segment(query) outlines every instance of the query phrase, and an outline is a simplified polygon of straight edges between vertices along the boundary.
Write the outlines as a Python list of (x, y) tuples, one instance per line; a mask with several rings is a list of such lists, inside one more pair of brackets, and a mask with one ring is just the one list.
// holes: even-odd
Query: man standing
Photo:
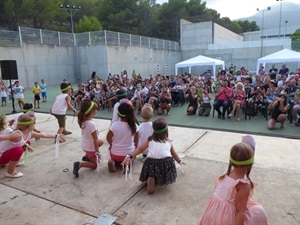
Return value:
[(281, 70), (280, 68), (279, 73), (281, 76), (289, 73), (289, 70), (286, 66), (286, 64), (283, 64)]
[(270, 80), (276, 80), (276, 76), (278, 72), (278, 70), (275, 66), (275, 65), (274, 63), (269, 71)]

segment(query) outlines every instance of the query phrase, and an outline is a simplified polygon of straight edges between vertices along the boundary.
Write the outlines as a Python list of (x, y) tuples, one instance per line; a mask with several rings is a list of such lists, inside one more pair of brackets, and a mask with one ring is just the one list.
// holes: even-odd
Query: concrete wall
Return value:
[(124, 46), (93, 45), (89, 46), (80, 46), (76, 47), (70, 46), (44, 45), (36, 44), (25, 44), (22, 48), (0, 47), (0, 60), (17, 60), (18, 73), (20, 82), (24, 87), (32, 87), (35, 81), (40, 82), (41, 79), (44, 79), (48, 85), (57, 85), (61, 83), (63, 79), (67, 79), (69, 82), (73, 83), (80, 79), (85, 82), (91, 75), (93, 71), (96, 71), (97, 75), (103, 79), (106, 79), (109, 73), (114, 74), (120, 74), (120, 71), (127, 70), (130, 75), (134, 69), (144, 77), (148, 77), (150, 74), (154, 75), (158, 73), (169, 74), (175, 74), (174, 64), (182, 60), (180, 51), (161, 50), (149, 48)]
[(180, 41), (181, 45), (181, 49), (187, 50), (202, 49), (207, 49), (207, 45), (213, 43), (213, 37), (212, 26), (213, 26), (212, 22), (195, 23), (186, 23), (186, 21), (182, 19), (180, 20), (181, 24), (181, 36)]
[(29, 44), (25, 44), (22, 48), (8, 47), (0, 47), (0, 60), (16, 60), (17, 62), (18, 75), (21, 85), (25, 87), (33, 87), (35, 81), (40, 82), (41, 79), (45, 79), (46, 83), (49, 85), (56, 85), (60, 83), (64, 78), (74, 83), (76, 74), (75, 67), (75, 60), (76, 56), (73, 47), (63, 46), (49, 45)]
[[(243, 66), (247, 68), (251, 71), (255, 71), (257, 59), (261, 57), (261, 46), (263, 46), (262, 55), (265, 56), (281, 50), (285, 48), (291, 49), (291, 40), (288, 38), (263, 38), (263, 45), (260, 38), (261, 32), (244, 33), (244, 37), (234, 33), (216, 24), (212, 25), (212, 22), (192, 23), (181, 19), (181, 49), (182, 61), (198, 55), (203, 55), (212, 58), (217, 58), (224, 61), (227, 68), (232, 64), (236, 65), (239, 68)], [(199, 67), (192, 67), (192, 74), (201, 73), (205, 72), (208, 69), (212, 69), (207, 66), (203, 66)], [(295, 71), (300, 67), (299, 63), (286, 63), (290, 70), (291, 71)], [(188, 68), (179, 69), (179, 73), (187, 72)], [(267, 64), (266, 68), (268, 71), (272, 64)], [(277, 68), (281, 68), (281, 63), (276, 63)]]
[(77, 63), (79, 66), (78, 73), (83, 81), (89, 79), (94, 70), (101, 79), (106, 79), (109, 73), (114, 74), (120, 74), (121, 71), (126, 70), (130, 76), (134, 69), (137, 74), (141, 74), (142, 77), (149, 77), (150, 74), (154, 75), (158, 73), (167, 74), (175, 74), (174, 64), (180, 61), (181, 55), (179, 51), (160, 50), (156, 49), (139, 47), (98, 45), (99, 46), (82, 46), (77, 49)]
[(213, 27), (213, 31), (214, 35), (213, 36), (213, 44), (227, 45), (227, 44), (243, 42), (244, 41), (244, 37), (233, 32), (215, 23), (214, 23)]

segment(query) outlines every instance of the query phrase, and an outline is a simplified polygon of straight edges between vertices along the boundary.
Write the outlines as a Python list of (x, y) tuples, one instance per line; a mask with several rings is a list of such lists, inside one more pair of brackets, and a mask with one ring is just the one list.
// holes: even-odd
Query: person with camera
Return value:
[(198, 100), (197, 90), (196, 86), (192, 85), (193, 86), (188, 86), (188, 87), (185, 91), (184, 96), (186, 100), (187, 98), (188, 104), (189, 102), (187, 109), (187, 115), (195, 115), (198, 107)]
[[(231, 104), (232, 93), (232, 89), (228, 86), (230, 85), (230, 81), (228, 80), (223, 80), (222, 83), (222, 85), (218, 90), (216, 94), (216, 98), (213, 105), (214, 109), (218, 112), (218, 118), (226, 119), (225, 118), (225, 114), (227, 110), (228, 110), (232, 103)], [(221, 105), (223, 107), (223, 111), (221, 113), (220, 109)]]
[(172, 98), (170, 93), (168, 92), (166, 87), (163, 87), (160, 95), (159, 96), (159, 105), (157, 110), (157, 114), (159, 115), (163, 114), (163, 113), (165, 110), (167, 115), (169, 115), (170, 114)]

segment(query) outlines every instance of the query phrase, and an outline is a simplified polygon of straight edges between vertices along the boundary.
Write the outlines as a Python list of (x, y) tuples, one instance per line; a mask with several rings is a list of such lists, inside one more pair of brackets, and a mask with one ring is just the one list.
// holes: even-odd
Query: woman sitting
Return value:
[(229, 117), (233, 117), (231, 116), (236, 115), (236, 120), (239, 121), (240, 121), (240, 108), (244, 106), (245, 104), (246, 97), (246, 93), (244, 89), (244, 85), (240, 82), (238, 82), (235, 87), (235, 90), (233, 92), (233, 107), (232, 112), (227, 116)]
[(274, 129), (276, 123), (278, 122), (282, 123), (281, 124), (280, 128), (284, 128), (284, 123), (286, 119), (286, 114), (289, 109), (290, 105), (287, 102), (287, 97), (284, 95), (279, 95), (279, 96), (273, 103), (269, 104), (268, 109), (269, 110), (271, 110), (271, 119), (269, 120), (267, 125), (270, 130)]

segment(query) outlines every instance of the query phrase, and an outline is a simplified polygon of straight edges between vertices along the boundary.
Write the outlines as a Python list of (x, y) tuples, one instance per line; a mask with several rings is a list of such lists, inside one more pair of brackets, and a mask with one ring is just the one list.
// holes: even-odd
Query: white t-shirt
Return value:
[(145, 87), (141, 90), (141, 94), (148, 95), (149, 91), (150, 90), (146, 87)]
[(68, 94), (64, 93), (62, 93), (57, 96), (55, 101), (52, 107), (51, 111), (53, 114), (60, 115), (65, 115), (67, 110), (67, 105), (66, 98)]
[(12, 89), (13, 90), (15, 94), (15, 98), (24, 98), (24, 93), (23, 95), (24, 89), (24, 87), (20, 86), (16, 87), (15, 85)]
[[(148, 139), (148, 137), (152, 135), (153, 133), (152, 122), (150, 121), (146, 122), (142, 122), (139, 126), (139, 138), (138, 147), (139, 147), (145, 143)], [(143, 154), (147, 154), (148, 152), (148, 148), (143, 151)]]
[(171, 146), (172, 146), (170, 142), (168, 141), (167, 141), (164, 143), (162, 143), (154, 141), (150, 141), (148, 145), (148, 152), (147, 157), (149, 158), (160, 159), (168, 157), (172, 157), (171, 152)]
[[(113, 122), (110, 127), (111, 132), (112, 130), (113, 135), (112, 140), (111, 153), (115, 155), (122, 156), (126, 156), (126, 155), (131, 153), (135, 148), (134, 141), (134, 135), (132, 135), (131, 130), (127, 123), (128, 122), (123, 122), (119, 120), (120, 121)], [(138, 127), (136, 124), (136, 132), (138, 132)]]
[(118, 110), (118, 108), (120, 104), (118, 101), (117, 103), (115, 103), (113, 110), (113, 112), (112, 123), (118, 121), (119, 121)]
[(1, 90), (1, 97), (7, 97), (7, 93), (6, 90)]
[(92, 133), (96, 131), (97, 136), (98, 138), (99, 132), (97, 126), (95, 122), (91, 120), (87, 120), (89, 121), (85, 121), (83, 130), (82, 128), (81, 130), (81, 134), (82, 138), (81, 142), (81, 146), (83, 150), (93, 152), (95, 151), (94, 140), (92, 136)]
[[(12, 142), (7, 140), (3, 141), (0, 141), (0, 155), (2, 155), (5, 151), (15, 147), (21, 147), (25, 144), (27, 140), (31, 138), (31, 133), (28, 134), (27, 139), (24, 139), (23, 133), (19, 130), (14, 131), (13, 132), (20, 132), (22, 135), (22, 137), (20, 141), (16, 142)], [(11, 133), (12, 131), (12, 129), (10, 128), (6, 128), (3, 132), (8, 132), (5, 134)]]

